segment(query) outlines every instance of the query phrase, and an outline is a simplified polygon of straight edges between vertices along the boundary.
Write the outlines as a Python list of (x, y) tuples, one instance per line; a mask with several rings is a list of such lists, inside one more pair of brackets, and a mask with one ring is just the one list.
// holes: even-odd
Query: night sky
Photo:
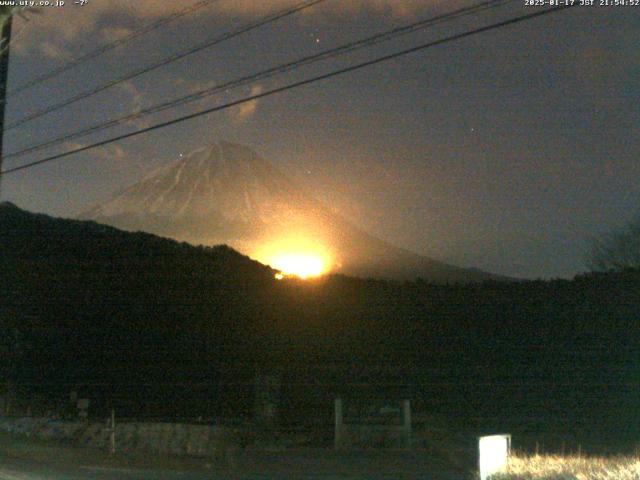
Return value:
[[(640, 212), (640, 47), (640, 7), (590, 7), (575, 8), (416, 53), (333, 79), (317, 83), (4, 177), (2, 197), (30, 210), (71, 217), (139, 179), (150, 170), (178, 159), (180, 154), (220, 139), (249, 145), (340, 214), (371, 233), (394, 244), (451, 263), (518, 277), (570, 277), (586, 268), (585, 255), (591, 237), (625, 224)], [(209, 49), (5, 133), (5, 154), (128, 112), (423, 18), (478, 1), (327, 0), (324, 4)], [(91, 0), (84, 6), (51, 7), (14, 23), (9, 89), (46, 71), (191, 3), (160, 0)], [(7, 114), (8, 122), (245, 23), (295, 2), (222, 0), (9, 99)], [(36, 154), (6, 161), (5, 168), (274, 87), (533, 10), (521, 1), (493, 11), (428, 29), (379, 46), (232, 91)]]

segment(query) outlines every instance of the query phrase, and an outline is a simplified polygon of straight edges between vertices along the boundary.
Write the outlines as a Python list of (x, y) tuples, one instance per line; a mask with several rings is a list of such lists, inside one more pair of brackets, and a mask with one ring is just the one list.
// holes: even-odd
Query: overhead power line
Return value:
[(31, 168), (79, 153), (100, 147), (122, 140), (130, 138), (215, 112), (223, 110), (300, 87), (335, 77), (397, 58), (406, 55), (482, 33), (519, 23), (571, 8), (578, 4), (576, 3), (544, 10), (511, 18), (507, 20), (453, 35), (406, 49), (347, 67), (299, 81), (221, 105), (183, 116), (145, 128), (110, 138), (96, 143), (51, 156), (0, 172), (0, 176)]
[(190, 103), (223, 92), (263, 80), (294, 70), (298, 68), (342, 55), (400, 37), (434, 25), (454, 20), (466, 16), (512, 3), (517, 0), (491, 0), (419, 21), (336, 47), (249, 75), (208, 88), (129, 114), (104, 122), (99, 123), (76, 132), (69, 133), (33, 146), (4, 155), (6, 159), (18, 157), (70, 141), (156, 113)]
[(327, 0), (307, 0), (297, 3), (293, 8), (288, 8), (266, 16), (259, 20), (240, 27), (186, 50), (168, 57), (158, 62), (146, 67), (132, 71), (118, 78), (76, 95), (66, 100), (30, 114), (7, 125), (5, 130), (11, 130), (26, 123), (90, 97), (117, 85), (133, 79), (167, 65), (246, 33), (319, 4)]
[(81, 56), (69, 61), (61, 66), (21, 84), (13, 89), (9, 89), (8, 96), (12, 96), (53, 78), (63, 73), (68, 71), (85, 62), (98, 57), (134, 39), (156, 30), (167, 24), (201, 9), (220, 0), (201, 0), (187, 7), (140, 28), (121, 38), (97, 48)]

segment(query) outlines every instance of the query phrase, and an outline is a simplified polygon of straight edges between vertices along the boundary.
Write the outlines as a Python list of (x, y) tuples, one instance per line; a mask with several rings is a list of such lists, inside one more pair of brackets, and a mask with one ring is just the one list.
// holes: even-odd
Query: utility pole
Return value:
[[(0, 44), (0, 171), (2, 171), (3, 161), (3, 155), (2, 150), (3, 146), (4, 126), (4, 119), (8, 76), (9, 58), (9, 47), (11, 36), (12, 16), (10, 15), (3, 20), (2, 26)], [(15, 395), (14, 386), (12, 382), (15, 371), (15, 367), (17, 346), (17, 330), (15, 333), (15, 341), (12, 346), (11, 359), (11, 367), (8, 373), (5, 397), (4, 415), (9, 415)], [(2, 177), (0, 174), (0, 201), (2, 191), (1, 187)]]
[(111, 416), (108, 421), (109, 429), (108, 427), (109, 435), (109, 451), (113, 456), (116, 452), (116, 444), (115, 435), (116, 431), (115, 420), (115, 411), (113, 408), (111, 411)]
[[(10, 48), (12, 24), (12, 19), (13, 15), (9, 14), (4, 20), (2, 27), (0, 43), (0, 172), (3, 168), (3, 142), (4, 136), (5, 114), (6, 98), (8, 78)], [(2, 192), (2, 177), (0, 174), (0, 199)]]

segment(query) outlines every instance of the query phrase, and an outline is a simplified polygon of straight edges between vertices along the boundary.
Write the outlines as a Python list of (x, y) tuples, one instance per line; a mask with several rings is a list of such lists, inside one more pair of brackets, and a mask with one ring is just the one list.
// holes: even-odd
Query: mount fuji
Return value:
[(331, 272), (363, 277), (410, 280), (419, 277), (435, 283), (452, 282), (477, 282), (501, 277), (475, 269), (460, 268), (396, 247), (365, 232), (333, 212), (289, 179), (280, 171), (249, 148), (238, 144), (220, 142), (193, 151), (177, 161), (152, 173), (107, 201), (83, 213), (80, 217), (131, 231), (140, 230), (196, 244), (212, 245), (225, 244), (264, 263), (269, 263), (269, 253), (278, 248), (300, 248), (317, 251), (330, 260)]

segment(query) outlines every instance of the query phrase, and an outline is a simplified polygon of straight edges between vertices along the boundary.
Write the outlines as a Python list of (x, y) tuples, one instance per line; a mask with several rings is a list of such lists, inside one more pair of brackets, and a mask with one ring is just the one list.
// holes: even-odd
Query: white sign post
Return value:
[(479, 438), (479, 467), (481, 480), (487, 480), (492, 475), (502, 471), (506, 468), (511, 445), (511, 435), (505, 434), (500, 435), (484, 436)]

